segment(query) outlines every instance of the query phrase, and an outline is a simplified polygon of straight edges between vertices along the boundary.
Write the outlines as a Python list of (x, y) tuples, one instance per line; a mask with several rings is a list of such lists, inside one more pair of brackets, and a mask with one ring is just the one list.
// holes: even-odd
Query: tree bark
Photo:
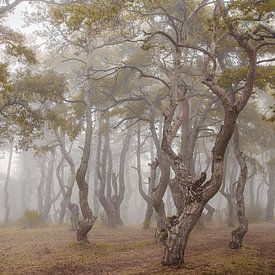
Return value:
[(247, 166), (243, 152), (241, 152), (240, 147), (239, 134), (239, 130), (237, 125), (236, 123), (234, 134), (234, 151), (240, 167), (240, 173), (238, 181), (235, 195), (237, 204), (237, 212), (239, 223), (239, 227), (236, 229), (232, 231), (231, 236), (232, 234), (232, 239), (230, 243), (230, 248), (232, 249), (236, 249), (241, 248), (243, 239), (248, 230), (248, 221), (245, 214), (245, 209), (244, 192), (247, 176)]
[(71, 213), (71, 227), (73, 231), (77, 231), (80, 220), (79, 221), (80, 212), (79, 214), (79, 209), (78, 205), (77, 205), (73, 203), (69, 202), (67, 206)]
[(174, 216), (174, 218), (171, 222), (167, 222), (167, 230), (166, 234), (162, 240), (164, 244), (165, 249), (162, 264), (166, 266), (184, 266), (184, 256), (185, 250), (189, 236), (194, 226), (198, 220), (203, 210), (203, 204), (195, 202), (188, 205), (188, 210), (183, 212), (179, 217)]
[(92, 136), (92, 126), (91, 107), (89, 90), (85, 89), (84, 94), (85, 107), (86, 121), (86, 128), (84, 140), (84, 146), (82, 151), (82, 155), (81, 159), (80, 164), (76, 173), (76, 179), (79, 190), (79, 199), (81, 211), (83, 217), (83, 221), (78, 223), (76, 234), (77, 234), (77, 240), (81, 242), (88, 242), (88, 236), (87, 236), (89, 232), (93, 226), (96, 219), (93, 215), (92, 209), (90, 208), (88, 200), (88, 195), (89, 189), (88, 185), (86, 181), (86, 176), (90, 155)]
[(166, 205), (167, 209), (167, 214), (168, 218), (170, 216), (172, 216), (172, 203), (173, 205), (172, 198), (171, 190), (168, 186), (167, 191)]
[[(157, 157), (157, 161), (151, 161), (151, 166), (153, 163), (154, 168), (151, 167), (151, 172), (154, 171), (154, 179), (152, 189), (152, 201), (153, 207), (156, 213), (157, 228), (155, 236), (156, 240), (158, 240), (160, 235), (161, 230), (166, 227), (166, 221), (165, 208), (163, 200), (163, 197), (166, 191), (166, 189), (170, 180), (170, 166), (165, 159), (162, 152), (161, 147), (161, 138), (163, 131), (163, 120), (161, 117), (159, 124), (159, 135), (157, 134), (155, 126), (155, 111), (150, 104), (150, 113), (151, 117), (150, 122), (150, 129), (156, 150)], [(161, 168), (157, 171), (157, 167)], [(159, 170), (161, 174), (159, 178)], [(158, 184), (155, 183), (158, 182)]]

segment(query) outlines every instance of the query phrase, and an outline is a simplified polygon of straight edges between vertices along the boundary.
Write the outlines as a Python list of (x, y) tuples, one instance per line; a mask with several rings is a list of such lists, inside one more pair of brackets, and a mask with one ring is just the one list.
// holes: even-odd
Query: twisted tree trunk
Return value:
[[(109, 126), (108, 119), (106, 123), (105, 143), (103, 148), (102, 157), (100, 157), (101, 153), (102, 134), (103, 133), (99, 132), (98, 146), (97, 153), (97, 174), (99, 181), (99, 189), (96, 193), (100, 202), (103, 207), (107, 217), (107, 226), (114, 227), (118, 225), (122, 225), (123, 223), (121, 218), (120, 207), (124, 197), (125, 191), (125, 167), (126, 155), (130, 144), (131, 134), (129, 128), (125, 138), (120, 156), (119, 172), (118, 177), (112, 170), (112, 157), (110, 145)], [(119, 184), (117, 184), (117, 176), (119, 180)], [(109, 162), (108, 169), (107, 168), (107, 161)]]
[(79, 190), (79, 199), (81, 211), (83, 217), (83, 221), (79, 222), (77, 228), (76, 232), (77, 236), (77, 240), (81, 242), (88, 242), (88, 236), (87, 236), (89, 232), (93, 226), (96, 219), (93, 214), (92, 210), (89, 206), (88, 197), (89, 188), (86, 180), (86, 176), (90, 155), (92, 136), (92, 126), (91, 107), (89, 90), (85, 90), (84, 93), (85, 108), (86, 120), (86, 128), (84, 140), (84, 145), (81, 159), (79, 167), (76, 173), (76, 179)]
[(175, 217), (171, 221), (167, 222), (167, 230), (166, 234), (162, 240), (164, 245), (165, 249), (162, 261), (162, 265), (173, 266), (185, 266), (184, 260), (184, 256), (185, 250), (189, 236), (194, 226), (198, 220), (204, 208), (204, 204), (195, 201), (188, 205), (188, 206), (182, 213), (179, 217), (173, 216)]
[(241, 151), (240, 149), (239, 132), (237, 124), (236, 123), (233, 140), (234, 138), (234, 151), (240, 167), (240, 173), (238, 181), (235, 195), (237, 204), (237, 212), (239, 223), (239, 227), (236, 229), (232, 231), (231, 236), (232, 234), (232, 239), (230, 243), (230, 248), (234, 249), (241, 248), (243, 238), (248, 230), (248, 221), (245, 214), (245, 206), (244, 195), (243, 195), (245, 187), (247, 176), (247, 166), (244, 155)]
[[(109, 126), (107, 127), (103, 127), (103, 121), (100, 117), (99, 122), (99, 127), (98, 138), (96, 158), (96, 173), (99, 183), (98, 190), (95, 191), (99, 201), (103, 208), (105, 212), (107, 221), (106, 222), (108, 227), (116, 227), (116, 216), (114, 206), (111, 201), (111, 196), (110, 191), (113, 171), (112, 170), (112, 162), (111, 158), (110, 148)], [(104, 132), (104, 139), (105, 137), (102, 153), (101, 152), (103, 132)], [(107, 166), (108, 156), (109, 158), (109, 171), (107, 171)], [(105, 126), (109, 125), (107, 120)], [(107, 188), (107, 197), (105, 194)]]
[[(68, 181), (68, 187), (67, 185), (65, 190), (65, 188), (63, 180), (59, 177), (59, 173), (57, 170), (57, 176), (62, 192), (63, 196), (63, 200), (61, 202), (60, 207), (61, 209), (59, 217), (59, 223), (63, 223), (67, 207), (70, 211), (69, 205), (71, 204), (71, 198), (76, 176), (75, 167), (74, 161), (70, 155), (70, 152), (72, 148), (73, 144), (73, 142), (72, 142), (68, 151), (66, 150), (65, 143), (65, 138), (64, 134), (63, 137), (59, 135), (57, 131), (55, 131), (55, 135), (59, 141), (59, 145), (63, 160), (66, 160), (69, 165), (70, 169), (70, 175)], [(61, 169), (64, 163), (60, 163), (60, 165), (59, 169)], [(71, 211), (71, 216), (73, 216), (73, 214)]]
[(71, 227), (73, 231), (77, 231), (78, 225), (80, 220), (79, 219), (80, 214), (78, 205), (77, 205), (73, 203), (69, 202), (67, 206), (71, 213)]
[[(58, 214), (57, 215), (59, 216), (58, 221), (58, 223), (63, 223), (63, 220), (65, 215), (66, 207), (63, 202), (64, 200), (65, 192), (66, 194), (64, 183), (64, 158), (63, 155), (60, 159), (56, 168), (56, 176), (63, 198), (63, 199), (60, 204), (60, 210)], [(60, 221), (60, 217), (62, 217), (62, 218)]]

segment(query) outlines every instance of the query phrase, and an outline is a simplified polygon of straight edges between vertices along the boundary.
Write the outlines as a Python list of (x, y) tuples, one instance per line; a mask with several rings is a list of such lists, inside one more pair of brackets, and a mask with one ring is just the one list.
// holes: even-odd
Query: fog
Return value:
[(184, 1), (114, 1), (36, 1), (13, 0), (0, 2), (0, 39), (1, 43), (0, 84), (0, 228), (0, 274), (180, 274), (274, 274), (275, 155), (274, 62), (274, 5), (272, 1)]

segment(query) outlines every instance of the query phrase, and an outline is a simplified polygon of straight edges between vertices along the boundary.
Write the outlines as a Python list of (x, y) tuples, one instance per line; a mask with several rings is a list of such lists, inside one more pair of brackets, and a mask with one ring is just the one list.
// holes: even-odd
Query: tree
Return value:
[(149, 165), (151, 168), (151, 174), (149, 178), (148, 176), (148, 190), (147, 194), (144, 190), (143, 185), (143, 181), (141, 163), (141, 151), (144, 144), (146, 140), (145, 139), (142, 143), (141, 140), (141, 128), (140, 123), (138, 123), (137, 128), (137, 139), (136, 160), (137, 166), (135, 169), (137, 170), (138, 178), (138, 186), (139, 192), (142, 197), (146, 203), (147, 205), (143, 226), (144, 229), (150, 228), (151, 220), (153, 214), (152, 195), (152, 189), (155, 185), (155, 179), (156, 175), (153, 173), (156, 171), (156, 167), (154, 167), (156, 164), (153, 159), (152, 161)]
[[(112, 25), (118, 17), (122, 7), (115, 1), (106, 1), (106, 5), (102, 5), (99, 1), (88, 3), (77, 3), (73, 2), (49, 9), (49, 16), (52, 21), (52, 25), (58, 33), (54, 42), (58, 41), (59, 46), (61, 40), (63, 46), (73, 50), (77, 49), (79, 53), (76, 57), (69, 56), (67, 61), (75, 61), (81, 64), (84, 75), (84, 81), (87, 81), (87, 85), (84, 86), (84, 100), (81, 100), (85, 107), (85, 138), (82, 157), (80, 165), (76, 173), (76, 180), (80, 191), (79, 195), (80, 207), (84, 221), (80, 223), (77, 229), (77, 239), (80, 241), (87, 241), (87, 235), (94, 223), (96, 218), (93, 215), (88, 203), (88, 185), (85, 178), (86, 176), (90, 154), (92, 134), (92, 119), (91, 115), (92, 107), (95, 105), (92, 101), (95, 94), (96, 85), (92, 85), (91, 80), (87, 77), (92, 69), (94, 64), (92, 63), (95, 56), (95, 51), (103, 46), (98, 44), (97, 37), (103, 25), (106, 29), (106, 36), (108, 37), (110, 28), (112, 30)], [(123, 189), (123, 180), (125, 179), (120, 178), (120, 184)]]
[(233, 140), (234, 138), (234, 150), (238, 163), (240, 167), (240, 173), (239, 178), (237, 183), (236, 192), (237, 211), (240, 224), (238, 228), (233, 231), (232, 232), (232, 240), (230, 243), (230, 247), (234, 249), (239, 248), (242, 246), (242, 240), (248, 229), (248, 222), (245, 213), (245, 208), (244, 197), (243, 195), (246, 182), (247, 178), (247, 166), (244, 154), (242, 153), (240, 149), (240, 145), (238, 125), (236, 123), (235, 127), (234, 134)]
[(271, 158), (269, 162), (268, 161), (269, 175), (269, 181), (267, 195), (267, 203), (265, 213), (265, 220), (268, 221), (272, 221), (274, 216), (275, 198), (275, 187), (273, 174), (274, 172), (274, 158)]
[(47, 171), (48, 173), (46, 177), (45, 195), (44, 200), (42, 211), (40, 212), (40, 216), (42, 220), (43, 221), (47, 221), (53, 202), (52, 193), (53, 177), (54, 173), (55, 153), (55, 147), (53, 147), (49, 149), (50, 157)]
[[(162, 143), (161, 145), (162, 153), (168, 160), (175, 174), (175, 180), (180, 189), (182, 197), (181, 212), (178, 218), (167, 224), (167, 228), (162, 229), (167, 233), (163, 241), (165, 246), (165, 252), (163, 260), (163, 264), (168, 265), (175, 265), (182, 264), (184, 257), (184, 252), (188, 237), (194, 225), (198, 219), (205, 205), (218, 191), (221, 185), (223, 176), (223, 164), (225, 152), (229, 141), (233, 134), (237, 118), (247, 103), (253, 91), (257, 62), (257, 53), (261, 48), (273, 43), (269, 41), (256, 42), (253, 36), (247, 36), (243, 34), (241, 29), (237, 27), (236, 20), (228, 15), (228, 8), (230, 7), (234, 12), (234, 8), (229, 6), (225, 7), (222, 1), (217, 1), (214, 11), (213, 18), (212, 37), (208, 50), (181, 40), (187, 36), (188, 32), (186, 28), (181, 28), (186, 31), (185, 36), (181, 35), (174, 40), (167, 32), (159, 31), (149, 34), (148, 43), (155, 35), (163, 35), (170, 41), (174, 48), (173, 63), (173, 72), (168, 85), (170, 103), (164, 115), (164, 126)], [(212, 160), (211, 177), (204, 183), (206, 176), (204, 173), (199, 180), (193, 178), (179, 154), (175, 153), (172, 147), (172, 142), (185, 116), (185, 104), (184, 89), (181, 89), (180, 82), (180, 77), (181, 59), (183, 48), (190, 48), (207, 55), (204, 62), (203, 69), (204, 78), (203, 82), (220, 101), (224, 110), (224, 115), (223, 124), (216, 138), (212, 152)], [(224, 89), (216, 80), (217, 69), (215, 51), (223, 36), (225, 31), (218, 28), (222, 23), (228, 30), (228, 34), (236, 41), (237, 45), (246, 55), (247, 65), (245, 85), (234, 89)], [(272, 38), (274, 33), (270, 28), (267, 29), (259, 24), (254, 31), (255, 35), (260, 36), (263, 40)], [(269, 33), (263, 36), (259, 33), (263, 28)], [(201, 9), (207, 2), (200, 4), (199, 9)], [(187, 16), (185, 20), (179, 22), (188, 22)], [(191, 13), (189, 18), (193, 16), (196, 12)], [(163, 188), (164, 185), (159, 184), (159, 188)], [(266, 15), (270, 10), (266, 10)], [(239, 92), (238, 96), (235, 94)]]
[(90, 154), (91, 147), (92, 131), (91, 107), (89, 90), (85, 89), (84, 92), (85, 111), (86, 117), (86, 127), (84, 144), (83, 151), (80, 164), (77, 170), (76, 175), (76, 180), (78, 185), (79, 191), (79, 201), (82, 214), (84, 220), (78, 224), (77, 229), (77, 240), (83, 242), (87, 242), (88, 240), (87, 235), (93, 226), (95, 221), (97, 217), (94, 217), (93, 213), (89, 205), (88, 200), (88, 185), (86, 181), (86, 176)]
[(9, 157), (7, 171), (4, 187), (4, 193), (5, 195), (4, 200), (5, 214), (5, 218), (4, 220), (5, 224), (8, 224), (9, 222), (10, 209), (9, 202), (9, 193), (8, 189), (9, 185), (11, 170), (12, 159), (13, 153), (13, 144), (11, 144), (10, 147), (9, 153)]
[[(99, 187), (97, 191), (96, 189), (96, 194), (100, 202), (103, 207), (107, 217), (107, 226), (114, 227), (118, 225), (122, 225), (123, 223), (120, 212), (120, 207), (125, 195), (125, 169), (126, 155), (129, 148), (130, 143), (131, 139), (131, 132), (128, 128), (122, 147), (120, 155), (119, 166), (119, 170), (118, 174), (115, 173), (113, 167), (112, 151), (110, 143), (110, 129), (109, 118), (106, 119), (104, 124), (102, 124), (102, 118), (100, 118), (99, 128), (97, 153), (96, 162), (97, 162), (96, 169), (97, 176), (99, 180)], [(104, 136), (105, 140), (103, 147), (102, 153), (101, 155), (102, 140), (102, 136)], [(107, 159), (108, 161), (108, 169), (107, 166)], [(117, 178), (119, 183), (117, 185)]]

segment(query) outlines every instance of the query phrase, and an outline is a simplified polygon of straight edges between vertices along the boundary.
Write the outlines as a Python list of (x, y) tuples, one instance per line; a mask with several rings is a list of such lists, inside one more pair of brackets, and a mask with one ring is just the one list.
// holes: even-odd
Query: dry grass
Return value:
[(96, 226), (90, 235), (90, 244), (80, 244), (76, 242), (74, 232), (68, 230), (68, 226), (51, 226), (46, 228), (28, 229), (21, 229), (16, 227), (0, 228), (0, 274), (172, 274), (275, 274), (275, 223), (252, 224), (244, 242), (244, 247), (240, 250), (229, 250), (228, 245), (230, 229), (214, 225), (202, 231), (194, 230), (186, 254), (187, 269), (178, 269), (165, 268), (160, 264), (163, 248), (153, 241), (154, 230), (146, 230), (135, 228), (119, 228), (112, 230)]

